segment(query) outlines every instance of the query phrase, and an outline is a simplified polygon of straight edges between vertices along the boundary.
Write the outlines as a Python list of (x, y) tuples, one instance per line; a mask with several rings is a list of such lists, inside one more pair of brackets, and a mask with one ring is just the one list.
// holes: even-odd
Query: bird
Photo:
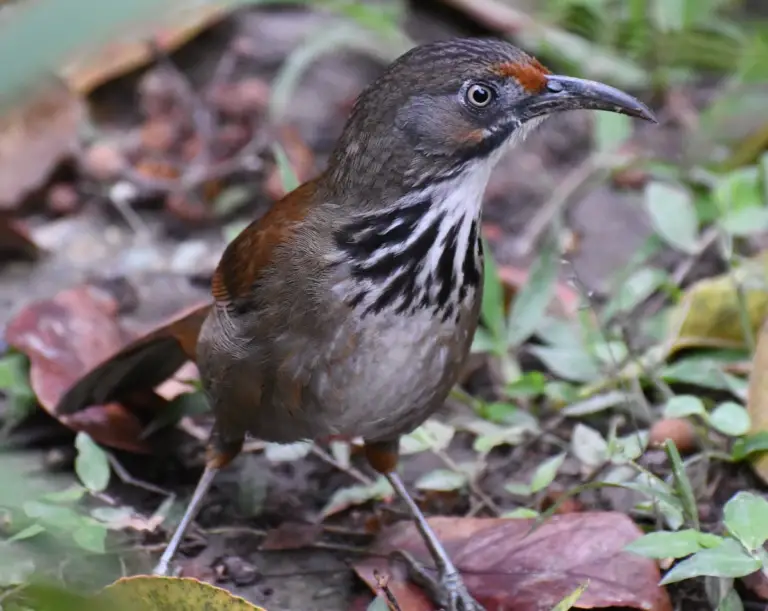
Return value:
[(324, 171), (287, 194), (227, 245), (210, 282), (213, 304), (202, 325), (195, 350), (201, 383), (215, 416), (204, 470), (184, 515), (153, 572), (167, 574), (187, 528), (194, 519), (216, 474), (239, 455), (246, 436), (277, 443), (363, 438), (365, 456), (371, 468), (383, 476), (406, 505), (435, 565), (437, 602), (450, 611), (477, 611), (483, 608), (468, 591), (461, 576), (397, 472), (399, 439), (419, 426), (441, 407), (459, 376), (478, 324), (484, 276), (481, 218), (484, 190), (499, 158), (551, 114), (576, 109), (608, 111), (656, 123), (652, 111), (632, 95), (603, 83), (553, 73), (535, 58), (507, 41), (494, 38), (453, 38), (415, 46), (394, 61), (359, 94)]

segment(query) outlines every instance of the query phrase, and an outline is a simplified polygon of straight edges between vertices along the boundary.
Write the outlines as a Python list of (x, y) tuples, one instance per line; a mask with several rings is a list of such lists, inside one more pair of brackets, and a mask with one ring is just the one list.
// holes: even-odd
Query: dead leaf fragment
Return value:
[(30, 358), (30, 383), (42, 407), (52, 415), (74, 430), (87, 432), (98, 442), (114, 447), (139, 452), (149, 451), (146, 445), (140, 438), (142, 425), (136, 416), (120, 404), (110, 403), (102, 405), (92, 401), (81, 406), (86, 409), (65, 418), (57, 408), (58, 402), (70, 386), (100, 361), (120, 349), (126, 339), (117, 322), (117, 303), (103, 291), (86, 284), (58, 293), (53, 299), (34, 302), (22, 310), (8, 325), (6, 335), (7, 342)]
[(260, 547), (261, 550), (279, 551), (288, 550), (295, 550), (309, 547), (316, 542), (322, 531), (321, 524), (307, 524), (299, 523), (285, 522), (279, 526), (268, 531), (266, 536)]
[[(768, 319), (762, 326), (758, 335), (755, 353), (753, 357), (752, 368), (749, 380), (747, 399), (747, 408), (750, 418), (750, 435), (768, 431)], [(768, 452), (761, 452), (750, 457), (750, 463), (754, 471), (764, 482), (768, 482)]]
[[(643, 534), (626, 514), (615, 512), (586, 512), (553, 516), (531, 533), (534, 520), (439, 517), (428, 520), (463, 575), (467, 587), (485, 608), (509, 611), (537, 611), (551, 608), (588, 579), (590, 585), (574, 607), (583, 609), (616, 607), (657, 611), (671, 611), (672, 606), (666, 591), (657, 585), (661, 575), (654, 561), (622, 550), (627, 544)], [(375, 593), (377, 584), (373, 571), (392, 576), (388, 584), (402, 606), (407, 600), (409, 611), (432, 611), (436, 608), (425, 599), (416, 586), (405, 581), (403, 568), (384, 559), (371, 557), (358, 562), (353, 568)], [(405, 550), (430, 567), (429, 556), (414, 527), (409, 523), (402, 522), (384, 530), (379, 537), (373, 553), (388, 554), (395, 550)]]
[(73, 153), (78, 142), (78, 130), (85, 113), (85, 107), (81, 99), (60, 82), (49, 82), (40, 86), (20, 103), (10, 108), (0, 116), (0, 209), (15, 208), (28, 193), (41, 185), (62, 160)]
[(705, 279), (695, 283), (686, 289), (684, 296), (674, 309), (670, 318), (671, 335), (668, 339), (670, 355), (682, 349), (695, 347), (704, 348), (743, 349), (746, 345), (741, 320), (741, 307), (736, 287), (736, 281), (742, 287), (748, 316), (753, 333), (757, 333), (768, 312), (768, 253), (764, 253), (746, 262), (731, 274), (726, 274)]

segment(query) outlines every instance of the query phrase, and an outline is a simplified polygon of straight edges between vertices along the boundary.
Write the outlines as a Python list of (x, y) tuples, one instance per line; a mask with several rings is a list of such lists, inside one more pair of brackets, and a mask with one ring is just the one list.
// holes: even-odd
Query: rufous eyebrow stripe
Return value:
[(492, 70), (496, 74), (503, 77), (515, 78), (523, 89), (530, 93), (537, 93), (542, 91), (546, 84), (546, 76), (552, 73), (535, 58), (525, 61), (517, 61), (501, 63), (494, 66)]

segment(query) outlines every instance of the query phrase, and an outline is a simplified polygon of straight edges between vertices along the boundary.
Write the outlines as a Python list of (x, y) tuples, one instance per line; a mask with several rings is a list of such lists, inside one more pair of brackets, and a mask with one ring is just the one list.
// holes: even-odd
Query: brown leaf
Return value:
[(85, 113), (84, 105), (80, 98), (60, 82), (43, 84), (22, 103), (12, 107), (0, 117), (0, 209), (15, 208), (28, 193), (41, 185), (62, 160), (71, 154), (77, 145), (79, 125)]
[(746, 312), (752, 331), (756, 334), (768, 312), (768, 251), (746, 261), (732, 273), (709, 278), (697, 282), (686, 289), (683, 299), (676, 305), (670, 316), (670, 335), (668, 339), (670, 355), (682, 349), (696, 347), (732, 349), (741, 349), (746, 347), (742, 325), (741, 306), (736, 289), (735, 280), (742, 286), (746, 303)]
[[(554, 516), (531, 533), (534, 520), (439, 517), (428, 520), (460, 570), (470, 591), (488, 609), (511, 611), (537, 611), (554, 607), (559, 601), (589, 579), (589, 586), (574, 608), (620, 607), (652, 611), (671, 611), (672, 607), (666, 591), (657, 585), (661, 575), (654, 561), (622, 550), (627, 544), (643, 534), (627, 515), (616, 512), (586, 512)], [(389, 585), (402, 607), (411, 611), (432, 611), (436, 608), (421, 596), (416, 586), (405, 582), (402, 568), (381, 558), (368, 558), (355, 564), (356, 573), (376, 592), (375, 570), (391, 577)], [(401, 522), (385, 530), (380, 536), (374, 550), (376, 554), (388, 554), (398, 549), (407, 551), (431, 567), (426, 550), (412, 523)]]
[(103, 291), (85, 284), (59, 293), (53, 299), (34, 302), (22, 310), (8, 325), (6, 335), (8, 343), (28, 356), (31, 364), (30, 373), (31, 385), (42, 407), (72, 429), (89, 433), (96, 441), (114, 447), (145, 453), (149, 449), (140, 438), (142, 425), (138, 418), (123, 406), (116, 403), (97, 405), (93, 402), (82, 405), (86, 409), (66, 418), (57, 409), (57, 403), (71, 385), (100, 361), (120, 349), (126, 339), (117, 322), (117, 303)]
[(154, 22), (143, 21), (130, 31), (125, 32), (120, 38), (96, 49), (91, 46), (85, 48), (77, 55), (70, 58), (66, 65), (60, 70), (60, 74), (74, 91), (87, 94), (103, 83), (140, 67), (153, 59), (152, 49), (146, 41), (152, 40), (157, 47), (166, 52), (173, 51), (191, 40), (201, 32), (222, 19), (227, 13), (226, 8), (210, 3), (180, 12), (174, 12), (171, 16), (174, 25), (168, 25), (168, 19)]
[(13, 257), (21, 256), (28, 258), (35, 258), (40, 252), (38, 247), (29, 234), (22, 222), (14, 219), (9, 212), (0, 210), (0, 255), (4, 256)]
[[(755, 353), (753, 357), (752, 370), (749, 379), (747, 402), (747, 409), (750, 416), (750, 435), (768, 431), (768, 319), (762, 326), (758, 337)], [(761, 452), (750, 457), (750, 463), (754, 471), (764, 482), (768, 482), (768, 452)]]
[(321, 524), (309, 524), (285, 522), (279, 526), (268, 531), (266, 536), (260, 547), (261, 550), (269, 550), (273, 551), (280, 550), (295, 550), (310, 547), (318, 538), (322, 531)]
[(199, 331), (210, 307), (210, 302), (193, 305), (157, 325), (131, 342), (122, 345), (96, 363), (61, 396), (56, 407), (58, 414), (74, 414), (88, 405), (115, 399), (126, 394), (155, 388), (170, 378), (188, 360), (194, 360)]

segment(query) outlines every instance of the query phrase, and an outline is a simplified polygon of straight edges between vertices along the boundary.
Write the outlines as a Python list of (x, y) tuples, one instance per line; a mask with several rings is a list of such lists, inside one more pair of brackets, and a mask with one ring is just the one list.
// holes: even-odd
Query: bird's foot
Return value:
[(470, 594), (458, 572), (438, 569), (437, 579), (420, 563), (408, 553), (403, 551), (399, 551), (395, 554), (403, 560), (407, 568), (410, 579), (425, 590), (432, 600), (444, 611), (486, 611)]

